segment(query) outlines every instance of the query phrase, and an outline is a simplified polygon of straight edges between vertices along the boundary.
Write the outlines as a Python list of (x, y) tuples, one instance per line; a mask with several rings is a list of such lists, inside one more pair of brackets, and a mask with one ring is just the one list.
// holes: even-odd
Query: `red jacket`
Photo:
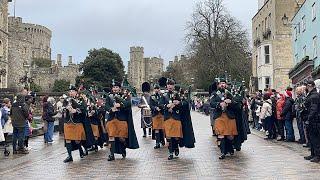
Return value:
[(281, 98), (277, 101), (276, 108), (276, 114), (277, 120), (283, 120), (281, 116), (282, 111), (285, 103), (285, 99), (284, 95), (280, 94)]

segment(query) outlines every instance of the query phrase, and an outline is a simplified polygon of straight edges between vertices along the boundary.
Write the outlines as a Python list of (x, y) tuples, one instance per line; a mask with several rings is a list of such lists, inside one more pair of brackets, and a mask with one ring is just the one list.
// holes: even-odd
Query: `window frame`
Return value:
[(316, 11), (317, 13), (316, 8), (316, 2), (314, 2), (311, 8), (312, 22), (316, 20)]

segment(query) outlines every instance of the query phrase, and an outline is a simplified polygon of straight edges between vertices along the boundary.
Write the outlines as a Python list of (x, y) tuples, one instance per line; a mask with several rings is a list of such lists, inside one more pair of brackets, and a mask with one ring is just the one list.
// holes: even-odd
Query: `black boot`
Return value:
[(156, 141), (156, 147), (155, 145), (154, 149), (159, 149), (160, 147), (160, 133), (155, 133)]
[(169, 151), (169, 155), (168, 160), (172, 160), (173, 158), (173, 147), (172, 138), (169, 142), (169, 146), (168, 147)]
[(122, 157), (125, 158), (126, 158), (126, 147), (125, 142), (123, 142), (121, 143), (122, 153)]
[(152, 131), (150, 127), (149, 130), (149, 134), (147, 135), (151, 136), (152, 135)]
[(165, 146), (165, 139), (163, 131), (164, 130), (160, 130), (159, 135), (159, 140), (162, 146)]
[(110, 143), (110, 147), (111, 145), (110, 150), (110, 155), (108, 157), (108, 161), (114, 161), (115, 159), (114, 155), (115, 149), (115, 142), (113, 141), (111, 142)]
[(66, 163), (71, 162), (73, 161), (72, 154), (72, 148), (71, 143), (66, 143), (66, 148), (68, 153), (68, 157), (62, 162)]
[(220, 144), (221, 156), (220, 155), (219, 159), (225, 159), (226, 153), (226, 139), (224, 138), (220, 140)]
[(85, 155), (81, 146), (81, 144), (78, 144), (79, 151), (80, 157), (80, 158), (84, 158)]
[(98, 152), (98, 145), (95, 145), (95, 149), (94, 147), (95, 152)]
[(174, 152), (175, 156), (178, 156), (179, 154), (179, 144), (178, 140), (174, 139), (173, 144)]
[(143, 136), (145, 139), (146, 135), (146, 128), (143, 128)]

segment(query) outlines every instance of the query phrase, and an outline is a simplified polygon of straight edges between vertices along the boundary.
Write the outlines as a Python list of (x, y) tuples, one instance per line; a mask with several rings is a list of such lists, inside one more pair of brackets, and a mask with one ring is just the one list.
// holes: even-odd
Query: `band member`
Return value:
[[(215, 128), (214, 126), (215, 122), (215, 121), (217, 117), (217, 115), (214, 108), (210, 107), (210, 123), (212, 132), (212, 136), (216, 136), (215, 131), (214, 132)], [(216, 97), (217, 95), (217, 90), (218, 82), (214, 81), (212, 85), (209, 86), (209, 90), (210, 100)]]
[[(190, 105), (189, 100), (186, 95), (184, 90), (182, 89), (180, 89), (181, 107), (181, 119), (182, 127), (183, 137), (180, 141), (179, 146), (180, 144), (180, 147), (190, 148), (194, 148), (195, 146), (195, 138), (193, 128), (190, 111)], [(188, 93), (190, 93), (189, 91)]]
[(238, 134), (236, 124), (236, 120), (235, 103), (233, 102), (231, 93), (227, 90), (227, 85), (225, 80), (220, 80), (218, 87), (218, 91), (214, 94), (213, 95), (211, 99), (210, 104), (213, 109), (214, 113), (214, 117), (216, 117), (214, 126), (215, 128), (215, 132), (218, 137), (217, 141), (221, 151), (221, 155), (218, 159), (224, 159), (227, 154), (233, 155), (234, 153), (232, 141), (234, 137), (234, 136)]
[(152, 119), (151, 110), (149, 106), (150, 102), (150, 85), (148, 82), (144, 82), (142, 85), (142, 91), (143, 93), (141, 97), (140, 103), (138, 107), (141, 108), (141, 127), (143, 130), (143, 137), (146, 137), (147, 132), (146, 131), (147, 127), (148, 129), (148, 133), (149, 137), (151, 135), (151, 131)]
[(93, 151), (93, 150), (97, 152), (98, 151), (99, 139), (101, 135), (100, 128), (99, 128), (101, 125), (100, 120), (98, 116), (98, 109), (95, 103), (94, 99), (93, 99), (88, 102), (88, 120), (90, 121), (91, 125), (92, 132), (94, 137), (94, 144), (89, 150), (89, 151)]
[(112, 92), (109, 96), (109, 102), (106, 106), (107, 111), (108, 115), (108, 119), (106, 124), (106, 128), (109, 138), (110, 154), (108, 157), (108, 161), (114, 161), (115, 159), (114, 153), (121, 154), (124, 159), (126, 156), (126, 148), (135, 149), (139, 148), (134, 128), (132, 116), (131, 103), (131, 99), (129, 95), (121, 93), (121, 84), (118, 82), (113, 82)]
[(154, 134), (154, 138), (156, 141), (156, 147), (155, 145), (154, 149), (159, 149), (160, 147), (160, 142), (163, 146), (165, 145), (164, 134), (164, 115), (163, 117), (164, 111), (164, 101), (163, 96), (160, 91), (160, 86), (156, 84), (154, 87), (154, 93), (155, 94), (151, 95), (150, 103), (150, 107), (152, 111), (152, 126)]
[(164, 95), (164, 120), (165, 120), (164, 124), (165, 134), (167, 139), (169, 143), (168, 150), (169, 148), (169, 155), (168, 160), (172, 160), (173, 158), (173, 152), (177, 157), (179, 154), (179, 139), (183, 137), (181, 119), (180, 112), (181, 114), (181, 104), (179, 94), (174, 92), (174, 86), (175, 82), (173, 80), (169, 79), (168, 78), (167, 85), (167, 91)]
[(69, 96), (65, 102), (65, 108), (63, 111), (65, 119), (64, 127), (64, 131), (65, 145), (68, 153), (68, 157), (64, 160), (65, 163), (73, 161), (72, 152), (73, 149), (79, 149), (80, 157), (82, 158), (84, 157), (84, 153), (81, 147), (81, 141), (86, 139), (85, 132), (83, 125), (82, 120), (85, 119), (86, 113), (86, 106), (84, 101), (80, 101), (77, 96), (78, 96), (77, 88), (73, 87), (71, 87), (69, 92)]

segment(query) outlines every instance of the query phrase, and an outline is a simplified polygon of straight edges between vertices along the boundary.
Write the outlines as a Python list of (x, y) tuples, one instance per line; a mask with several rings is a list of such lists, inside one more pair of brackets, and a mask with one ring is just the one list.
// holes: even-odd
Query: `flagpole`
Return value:
[(14, 19), (16, 16), (16, 0), (14, 0)]

